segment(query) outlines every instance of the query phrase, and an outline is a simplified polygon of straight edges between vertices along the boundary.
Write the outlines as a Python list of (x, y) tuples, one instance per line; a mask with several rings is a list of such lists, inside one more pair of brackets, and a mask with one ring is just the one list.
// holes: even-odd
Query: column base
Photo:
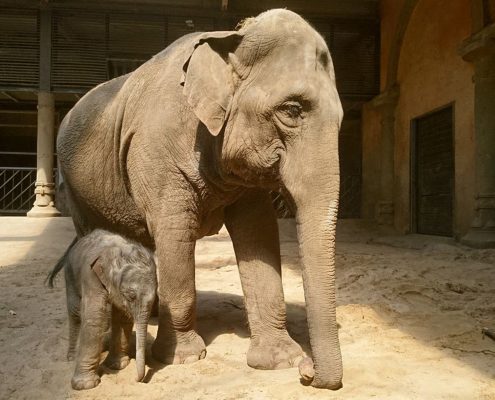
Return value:
[(34, 205), (32, 209), (28, 212), (26, 213), (27, 217), (41, 218), (46, 217), (54, 217), (61, 216), (61, 215), (60, 211), (53, 206), (50, 205), (46, 206), (40, 206)]
[(383, 225), (394, 226), (394, 203), (389, 201), (381, 201), (377, 203), (375, 213), (375, 218), (379, 225)]
[(468, 246), (475, 248), (483, 249), (490, 248), (495, 248), (495, 230), (486, 230), (473, 228), (461, 239), (461, 243)]

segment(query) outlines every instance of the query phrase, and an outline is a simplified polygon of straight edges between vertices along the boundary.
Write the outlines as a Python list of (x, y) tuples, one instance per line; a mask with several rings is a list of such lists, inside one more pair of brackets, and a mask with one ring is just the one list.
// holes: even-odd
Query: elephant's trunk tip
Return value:
[(299, 372), (301, 379), (305, 382), (310, 383), (313, 379), (315, 374), (313, 362), (311, 358), (310, 357), (306, 357), (298, 364)]
[(143, 368), (143, 371), (139, 371), (137, 376), (136, 378), (136, 382), (142, 382), (145, 376), (145, 372)]
[(144, 379), (145, 375), (145, 371), (146, 367), (145, 362), (146, 340), (148, 315), (145, 319), (146, 322), (141, 322), (136, 324), (136, 362), (137, 374), (136, 381), (140, 382)]
[(315, 372), (313, 360), (309, 357), (305, 357), (298, 365), (301, 382), (305, 385), (311, 385), (318, 388), (325, 388), (331, 390), (338, 390), (343, 387), (341, 379), (337, 380), (334, 379), (329, 382), (327, 381), (323, 381), (317, 377), (315, 380)]
[(145, 365), (144, 352), (139, 352), (138, 350), (138, 353), (136, 357), (136, 361), (137, 373), (136, 382), (142, 382), (145, 376), (145, 369), (146, 369)]

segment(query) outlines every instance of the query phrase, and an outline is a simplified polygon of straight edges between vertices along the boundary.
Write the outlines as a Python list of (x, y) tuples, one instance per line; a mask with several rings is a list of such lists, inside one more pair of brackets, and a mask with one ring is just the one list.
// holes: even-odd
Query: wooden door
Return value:
[(452, 236), (453, 228), (454, 165), (453, 132), (453, 110), (451, 106), (414, 120), (413, 165), (413, 222), (417, 233), (446, 236)]

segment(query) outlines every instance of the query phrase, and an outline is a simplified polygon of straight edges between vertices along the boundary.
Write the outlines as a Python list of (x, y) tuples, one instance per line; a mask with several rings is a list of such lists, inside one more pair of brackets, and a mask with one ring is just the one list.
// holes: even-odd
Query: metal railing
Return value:
[[(340, 180), (340, 191), (338, 219), (357, 218), (361, 218), (361, 190), (362, 180), (361, 175), (341, 175)], [(287, 202), (281, 193), (273, 191), (271, 192), (272, 202), (278, 218), (293, 218), (295, 213), (288, 207)]]
[(36, 178), (36, 168), (18, 167), (0, 167), (0, 214), (23, 214), (30, 210), (35, 200), (35, 195), (34, 191)]
[(344, 219), (349, 218), (360, 218), (361, 214), (361, 190), (362, 180), (361, 175), (341, 175), (340, 180), (340, 188), (339, 211), (338, 218)]

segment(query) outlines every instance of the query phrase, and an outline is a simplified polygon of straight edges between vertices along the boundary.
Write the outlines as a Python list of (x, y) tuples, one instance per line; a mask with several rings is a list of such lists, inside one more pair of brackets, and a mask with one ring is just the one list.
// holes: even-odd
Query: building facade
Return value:
[(362, 217), (393, 225), (400, 233), (417, 233), (450, 236), (476, 247), (495, 247), (495, 126), (494, 122), (495, 98), (495, 41), (494, 30), (495, 2), (491, 0), (381, 0), (381, 64), (380, 83), (381, 93), (363, 107), (363, 192)]
[[(495, 0), (416, 0), (280, 1), (190, 0), (183, 2), (166, 0), (67, 1), (0, 0), (0, 213), (57, 214), (54, 143), (57, 126), (73, 104), (92, 87), (101, 82), (131, 71), (179, 37), (193, 31), (234, 29), (238, 21), (270, 8), (286, 7), (303, 15), (324, 37), (331, 51), (335, 66), (338, 90), (344, 107), (345, 117), (340, 136), (341, 181), (340, 218), (364, 218), (395, 227), (398, 232), (428, 234), (452, 237), (477, 247), (495, 247)], [(59, 198), (58, 207), (63, 208), (63, 200)]]
[[(335, 67), (339, 78), (339, 90), (346, 113), (342, 134), (342, 200), (341, 217), (361, 217), (361, 131), (360, 124), (362, 104), (376, 95), (379, 90), (379, 23), (377, 1), (352, 0), (343, 4), (337, 1), (327, 2), (309, 1), (269, 2), (211, 1), (192, 0), (185, 2), (164, 0), (118, 1), (45, 1), (25, 0), (9, 1), (1, 0), (0, 25), (0, 213), (27, 213), (31, 216), (59, 214), (55, 207), (57, 191), (54, 152), (55, 132), (64, 115), (82, 95), (97, 84), (133, 70), (181, 36), (194, 31), (231, 30), (243, 19), (274, 7), (287, 6), (307, 18), (324, 37), (335, 56)], [(58, 200), (58, 208), (63, 209), (63, 199)]]

